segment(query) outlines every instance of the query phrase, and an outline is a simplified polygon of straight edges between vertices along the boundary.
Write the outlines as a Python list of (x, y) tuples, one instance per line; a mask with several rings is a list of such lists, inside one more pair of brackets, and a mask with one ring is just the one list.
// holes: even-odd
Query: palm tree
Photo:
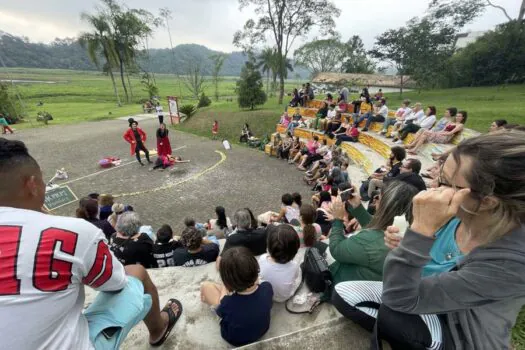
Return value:
[(258, 69), (262, 69), (263, 74), (267, 73), (266, 74), (267, 78), (266, 91), (266, 93), (268, 96), (269, 88), (270, 72), (273, 71), (274, 67), (274, 61), (275, 51), (273, 48), (267, 47), (261, 52), (257, 58), (257, 67)]
[(107, 18), (104, 14), (93, 15), (86, 13), (81, 13), (81, 19), (91, 25), (93, 31), (89, 33), (82, 33), (79, 38), (79, 42), (82, 47), (87, 48), (88, 54), (91, 60), (95, 65), (99, 66), (98, 55), (102, 54), (106, 61), (104, 66), (111, 79), (118, 106), (121, 106), (121, 103), (112, 69), (117, 63), (117, 57), (112, 37), (111, 28)]

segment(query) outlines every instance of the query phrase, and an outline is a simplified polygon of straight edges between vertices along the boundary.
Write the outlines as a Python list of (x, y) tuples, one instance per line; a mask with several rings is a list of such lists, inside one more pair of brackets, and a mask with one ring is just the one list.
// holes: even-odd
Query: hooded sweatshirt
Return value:
[(511, 330), (522, 307), (525, 303), (525, 230), (525, 226), (516, 229), (494, 242), (474, 249), (451, 271), (434, 276), (421, 278), (421, 269), (430, 259), (430, 250), (434, 242), (434, 238), (426, 237), (408, 229), (399, 247), (393, 250), (385, 260), (383, 299), (384, 304), (396, 311), (412, 314), (440, 314), (444, 321), (442, 325), (450, 336), (452, 344), (448, 343), (444, 344), (446, 349), (509, 349)]

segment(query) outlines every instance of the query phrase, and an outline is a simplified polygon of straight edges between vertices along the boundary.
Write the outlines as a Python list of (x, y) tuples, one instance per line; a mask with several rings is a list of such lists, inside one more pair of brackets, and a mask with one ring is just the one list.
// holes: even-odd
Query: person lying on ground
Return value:
[[(2, 348), (27, 350), (45, 347), (52, 349), (118, 349), (131, 329), (143, 319), (147, 327), (149, 343), (157, 347), (164, 343), (182, 313), (182, 305), (175, 299), (170, 299), (161, 311), (157, 289), (145, 269), (141, 265), (124, 266), (114, 257), (101, 230), (85, 220), (41, 213), (45, 197), (45, 185), (40, 167), (30, 155), (24, 143), (0, 138), (0, 225), (2, 232), (0, 247), (3, 263), (10, 263), (11, 269), (5, 268), (0, 279), (0, 327), (5, 335), (2, 340)], [(84, 312), (86, 285), (100, 292)]]
[(200, 289), (200, 297), (202, 302), (212, 307), (220, 318), (221, 337), (233, 346), (242, 346), (257, 341), (268, 331), (270, 325), (273, 291), (271, 284), (267, 282), (259, 282), (259, 266), (256, 259), (246, 247), (234, 247), (223, 253), (223, 258), (219, 265), (219, 273), (224, 286), (213, 282), (202, 282)]
[(273, 301), (278, 302), (284, 302), (293, 296), (300, 284), (302, 275), (299, 265), (293, 260), (297, 253), (300, 247), (300, 241), (298, 235), (292, 226), (285, 224), (269, 227), (268, 231), (267, 246), (268, 252), (260, 256), (258, 260), (260, 269), (259, 276), (261, 280), (268, 282), (272, 285), (273, 291)]
[(147, 234), (138, 232), (142, 224), (138, 215), (136, 212), (124, 212), (120, 217), (115, 228), (117, 232), (112, 235), (111, 240), (110, 247), (116, 258), (124, 265), (140, 264), (146, 268), (152, 268), (157, 267), (156, 261), (153, 257), (153, 241)]
[(182, 232), (180, 240), (182, 247), (177, 248), (174, 252), (173, 257), (175, 266), (192, 267), (204, 265), (216, 261), (219, 254), (219, 245), (205, 238), (203, 238), (201, 233), (196, 227), (186, 227)]

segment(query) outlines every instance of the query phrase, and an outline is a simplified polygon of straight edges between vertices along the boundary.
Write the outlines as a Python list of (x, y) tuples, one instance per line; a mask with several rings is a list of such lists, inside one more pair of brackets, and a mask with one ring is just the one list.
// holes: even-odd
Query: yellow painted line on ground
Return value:
[(158, 187), (151, 189), (141, 191), (112, 195), (116, 198), (123, 197), (127, 197), (134, 196), (166, 190), (192, 180), (195, 180), (213, 170), (225, 161), (227, 157), (223, 152), (216, 150), (215, 152), (221, 156), (221, 159), (216, 163), (210, 167), (196, 174), (179, 181), (171, 184)]

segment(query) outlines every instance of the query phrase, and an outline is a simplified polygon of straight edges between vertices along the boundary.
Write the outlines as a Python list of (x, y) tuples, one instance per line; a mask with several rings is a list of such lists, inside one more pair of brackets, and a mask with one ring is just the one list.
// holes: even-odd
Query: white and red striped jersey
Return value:
[(111, 254), (102, 231), (87, 221), (80, 219), (48, 215), (35, 211), (4, 207), (0, 207), (0, 329), (2, 333), (0, 348), (7, 349), (93, 349), (89, 340), (88, 325), (82, 313), (85, 298), (84, 285), (103, 291), (117, 291), (123, 289), (127, 282), (123, 265)]

